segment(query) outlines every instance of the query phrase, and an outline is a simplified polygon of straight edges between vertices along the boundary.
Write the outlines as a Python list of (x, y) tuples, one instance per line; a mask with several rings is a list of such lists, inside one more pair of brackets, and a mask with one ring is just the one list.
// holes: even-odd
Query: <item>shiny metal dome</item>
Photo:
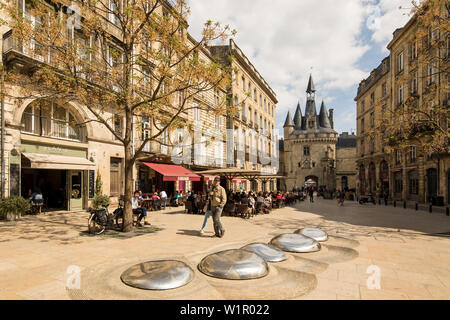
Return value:
[(316, 228), (304, 228), (299, 230), (298, 230), (294, 233), (299, 234), (301, 234), (305, 236), (309, 237), (317, 241), (322, 242), (327, 241), (328, 239), (328, 234), (324, 231), (320, 229)]
[(201, 272), (209, 276), (222, 279), (237, 280), (242, 280), (262, 278), (268, 274), (269, 270), (267, 263), (262, 257), (250, 251), (239, 249), (233, 249), (212, 254), (206, 257), (199, 263), (198, 268)]
[(188, 265), (183, 262), (174, 260), (162, 260), (160, 261), (150, 261), (135, 265), (131, 267), (122, 273), (121, 279), (126, 285), (140, 289), (151, 290), (167, 290), (181, 287), (189, 283), (194, 277), (194, 272)]
[(241, 249), (251, 251), (257, 254), (262, 257), (268, 262), (280, 262), (285, 260), (289, 258), (288, 257), (286, 253), (276, 247), (269, 244), (261, 243), (252, 243), (241, 248)]
[(311, 238), (305, 236), (300, 234), (282, 234), (272, 239), (270, 243), (276, 247), (284, 251), (291, 252), (301, 253), (314, 252), (319, 251), (321, 248), (320, 243)]

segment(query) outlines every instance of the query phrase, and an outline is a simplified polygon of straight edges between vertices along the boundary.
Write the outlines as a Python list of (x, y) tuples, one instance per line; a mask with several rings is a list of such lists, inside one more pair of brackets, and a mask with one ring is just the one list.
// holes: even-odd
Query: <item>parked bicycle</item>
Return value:
[(87, 212), (89, 212), (90, 216), (88, 222), (88, 227), (89, 233), (97, 235), (101, 234), (108, 228), (112, 228), (115, 223), (118, 228), (119, 226), (119, 219), (122, 218), (123, 220), (123, 205), (119, 200), (119, 207), (111, 214), (108, 210), (109, 205), (102, 206), (102, 208), (98, 209), (88, 208)]

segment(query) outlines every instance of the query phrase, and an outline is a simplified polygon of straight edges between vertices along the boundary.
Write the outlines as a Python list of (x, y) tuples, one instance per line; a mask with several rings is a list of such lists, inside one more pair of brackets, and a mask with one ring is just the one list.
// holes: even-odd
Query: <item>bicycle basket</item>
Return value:
[(96, 223), (102, 226), (107, 226), (108, 220), (108, 218), (107, 213), (105, 209), (101, 209), (96, 212)]

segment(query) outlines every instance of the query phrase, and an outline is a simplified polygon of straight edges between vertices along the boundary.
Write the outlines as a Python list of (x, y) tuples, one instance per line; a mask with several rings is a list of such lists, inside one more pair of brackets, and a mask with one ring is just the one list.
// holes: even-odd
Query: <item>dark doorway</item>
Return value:
[(432, 198), (437, 196), (438, 188), (438, 182), (437, 173), (437, 169), (433, 168), (431, 168), (427, 170), (427, 178), (428, 178), (427, 182), (428, 188), (428, 196), (430, 203)]
[(448, 194), (447, 195), (447, 201), (449, 205), (450, 203), (450, 169), (448, 173), (447, 189), (448, 193), (447, 191)]
[(343, 176), (341, 179), (341, 190), (347, 190), (348, 188), (348, 178), (347, 176)]
[(31, 190), (31, 192), (40, 191), (49, 210), (68, 210), (67, 195), (67, 171), (65, 170), (32, 169), (23, 168), (22, 171), (22, 184), (21, 193), (23, 197), (28, 198), (29, 190)]

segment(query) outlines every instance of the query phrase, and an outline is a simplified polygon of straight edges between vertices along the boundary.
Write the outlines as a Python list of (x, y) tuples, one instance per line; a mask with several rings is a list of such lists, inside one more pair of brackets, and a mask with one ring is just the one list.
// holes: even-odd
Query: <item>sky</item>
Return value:
[(410, 17), (411, 0), (214, 0), (188, 0), (191, 11), (189, 19), (189, 32), (197, 39), (201, 39), (201, 33), (204, 23), (208, 20), (217, 21), (238, 31), (233, 39), (275, 92), (278, 100), (276, 117), (278, 133), (283, 136), (283, 126), (288, 110), (293, 115), (299, 101), (304, 115), (306, 100), (306, 87), (311, 72), (316, 88), (316, 104), (319, 112), (320, 104), (323, 98), (328, 109), (333, 107), (335, 128), (338, 133), (356, 131), (356, 105), (354, 101), (359, 83), (371, 73), (389, 53), (386, 48), (395, 29), (404, 26)]

